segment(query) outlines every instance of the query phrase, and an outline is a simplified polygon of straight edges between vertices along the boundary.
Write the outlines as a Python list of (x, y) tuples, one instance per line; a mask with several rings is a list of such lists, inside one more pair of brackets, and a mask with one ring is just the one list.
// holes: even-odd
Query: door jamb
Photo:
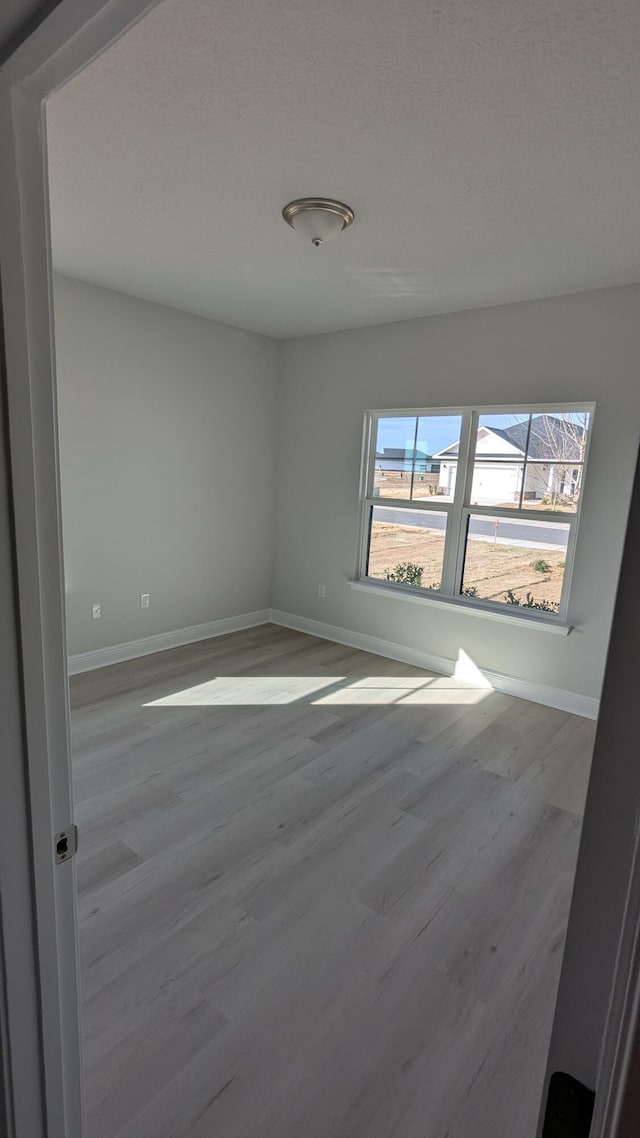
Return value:
[[(12, 539), (17, 581), (17, 649), (22, 690), (25, 802), (13, 801), (6, 806), (20, 813), (29, 847), (30, 889), (4, 897), (0, 921), (3, 972), (2, 1025), (10, 1061), (3, 1068), (7, 1123), (17, 1138), (83, 1138), (83, 1120), (80, 1040), (75, 867), (74, 860), (55, 866), (52, 836), (72, 823), (65, 619), (50, 254), (45, 99), (140, 19), (159, 0), (62, 0), (0, 67), (0, 128), (4, 165), (0, 197), (0, 255), (6, 374), (6, 403), (13, 526)], [(33, 948), (35, 975), (30, 989), (39, 1020), (28, 1033), (15, 1010), (15, 995), (26, 996), (25, 974), (17, 969), (21, 950), (24, 957)], [(40, 1071), (42, 1113), (33, 1072)], [(24, 944), (26, 926), (31, 929), (30, 945)]]

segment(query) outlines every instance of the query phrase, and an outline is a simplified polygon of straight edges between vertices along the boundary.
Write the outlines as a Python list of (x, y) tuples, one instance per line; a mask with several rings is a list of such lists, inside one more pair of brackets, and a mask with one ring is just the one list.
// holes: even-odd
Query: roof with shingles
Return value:
[(543, 461), (557, 461), (578, 462), (583, 460), (585, 428), (579, 424), (561, 419), (555, 416), (544, 414), (532, 417), (530, 434), (527, 448), (528, 421), (517, 423), (505, 428), (490, 428), (494, 433), (503, 437), (521, 450), (524, 454), (526, 449), (528, 459)]
[[(485, 430), (504, 440), (519, 450), (523, 458), (527, 451), (527, 458), (531, 461), (562, 462), (583, 462), (586, 428), (580, 424), (565, 420), (552, 415), (543, 414), (532, 417), (527, 449), (528, 419), (505, 428), (483, 426)], [(447, 453), (457, 455), (460, 440), (437, 453), (436, 457), (445, 457)], [(505, 452), (483, 453), (477, 458), (487, 460), (493, 458), (504, 458)], [(519, 456), (514, 455), (513, 459), (518, 462)]]
[(431, 456), (419, 450), (413, 450), (413, 448), (390, 448), (386, 447), (381, 451), (376, 452), (376, 459), (403, 460), (411, 461), (415, 455), (416, 460), (425, 460), (430, 458)]

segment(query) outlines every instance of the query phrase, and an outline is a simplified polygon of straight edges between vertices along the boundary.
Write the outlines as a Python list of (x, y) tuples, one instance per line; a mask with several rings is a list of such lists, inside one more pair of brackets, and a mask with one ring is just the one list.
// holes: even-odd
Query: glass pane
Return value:
[(417, 461), (414, 475), (412, 499), (417, 500), (436, 499), (443, 502), (452, 502), (454, 497), (458, 464), (457, 460), (443, 459), (431, 464), (434, 468), (431, 473), (422, 472)]
[(444, 501), (453, 501), (462, 421), (462, 417), (458, 415), (431, 415), (418, 418), (412, 499), (423, 500), (433, 497), (437, 497)]
[(419, 588), (438, 589), (441, 581), (447, 519), (446, 512), (427, 511), (375, 506), (372, 510), (367, 575), (374, 579), (391, 581)]
[(469, 505), (495, 506), (519, 508), (524, 465), (520, 463), (499, 460), (492, 462), (475, 462)]
[(525, 461), (530, 416), (528, 412), (517, 413), (485, 414), (479, 416), (476, 444), (476, 458), (497, 461)]
[(581, 489), (584, 466), (575, 466), (571, 463), (530, 463), (526, 464), (525, 485), (523, 499), (523, 508), (575, 513), (577, 509)]
[(418, 426), (412, 495), (413, 500), (423, 500), (433, 497), (437, 497), (444, 501), (452, 501), (454, 495), (462, 420), (461, 416), (440, 415), (422, 416), (418, 419)]
[(417, 417), (413, 416), (386, 417), (379, 419), (377, 425), (374, 467), (373, 495), (380, 497), (423, 500), (436, 496), (446, 502), (453, 499), (462, 416), (456, 415), (433, 415)]
[(415, 416), (399, 416), (379, 419), (377, 423), (374, 469), (373, 495), (391, 498), (410, 499), (417, 420)]
[(528, 521), (523, 519), (470, 515), (468, 525), (462, 590), (464, 594), (507, 604), (518, 605), (540, 611), (558, 612), (560, 602), (570, 528), (568, 524), (543, 520)]
[(532, 414), (527, 453), (528, 461), (540, 461), (564, 465), (581, 464), (584, 460), (591, 417), (589, 412), (551, 412)]
[[(581, 488), (583, 463), (591, 420), (591, 412), (556, 412), (487, 414), (480, 416), (476, 442), (473, 483), (470, 504), (517, 506), (535, 507), (575, 512)], [(527, 470), (522, 469), (526, 460)]]
[(486, 414), (479, 417), (475, 448), (475, 457), (471, 492), (469, 504), (476, 505), (519, 508), (524, 474), (524, 462), (530, 416), (527, 412), (516, 415)]

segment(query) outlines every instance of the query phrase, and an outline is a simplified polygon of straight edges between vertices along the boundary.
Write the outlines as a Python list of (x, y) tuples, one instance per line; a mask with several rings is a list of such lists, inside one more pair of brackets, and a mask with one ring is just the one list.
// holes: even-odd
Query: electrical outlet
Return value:
[(324, 584), (319, 584), (318, 587), (318, 597), (324, 599), (326, 594), (326, 588)]
[(140, 599), (141, 608), (150, 608), (150, 594), (146, 593), (147, 594), (141, 594)]
[(92, 619), (101, 619), (101, 603), (93, 603), (91, 607), (91, 611)]

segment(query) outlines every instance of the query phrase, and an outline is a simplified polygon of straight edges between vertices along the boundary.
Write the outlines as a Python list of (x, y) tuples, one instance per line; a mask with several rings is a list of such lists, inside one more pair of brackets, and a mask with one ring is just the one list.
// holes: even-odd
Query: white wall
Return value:
[[(275, 442), (277, 393), (277, 344), (263, 337), (59, 276), (54, 292), (69, 653), (75, 654), (258, 609), (270, 605), (272, 578)], [(102, 603), (102, 619), (91, 620), (91, 603)], [(140, 609), (140, 593), (151, 593), (151, 608)]]
[[(640, 427), (640, 287), (628, 287), (289, 341), (279, 346), (266, 338), (57, 276), (55, 299), (69, 652), (75, 654), (270, 606), (455, 661), (461, 648), (482, 668), (593, 698), (599, 695)], [(367, 408), (596, 400), (597, 404), (570, 609), (574, 630), (568, 638), (350, 590), (348, 582), (355, 572), (362, 423)], [(272, 583), (274, 508), (277, 502), (275, 576)], [(91, 603), (101, 602), (103, 618), (91, 620)], [(140, 609), (141, 592), (151, 593), (151, 609)], [(317, 583), (326, 584), (326, 599), (317, 598)], [(279, 454), (277, 485), (274, 476), (275, 453)]]
[[(462, 648), (480, 667), (594, 698), (599, 697), (640, 431), (640, 287), (633, 286), (293, 340), (283, 344), (281, 371), (277, 524), (274, 607), (454, 660)], [(575, 629), (567, 638), (454, 612), (356, 592), (347, 584), (355, 571), (363, 413), (368, 409), (566, 401), (597, 402), (569, 615)], [(326, 599), (317, 598), (317, 583), (326, 584)]]

